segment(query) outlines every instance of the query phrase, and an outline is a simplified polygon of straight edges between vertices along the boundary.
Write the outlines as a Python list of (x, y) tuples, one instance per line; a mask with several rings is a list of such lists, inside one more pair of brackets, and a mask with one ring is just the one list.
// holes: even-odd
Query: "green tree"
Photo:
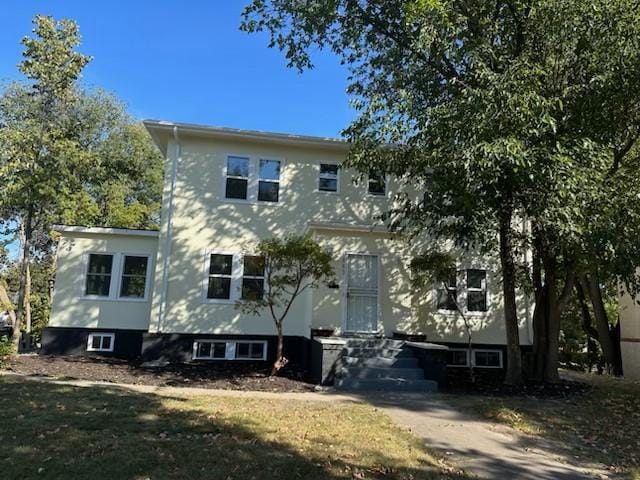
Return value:
[(258, 315), (268, 311), (275, 324), (277, 335), (277, 345), (276, 358), (270, 375), (274, 375), (288, 362), (283, 353), (283, 328), (284, 322), (295, 300), (306, 290), (318, 287), (321, 283), (330, 281), (333, 276), (333, 270), (331, 264), (331, 255), (316, 242), (308, 236), (288, 236), (284, 238), (273, 238), (260, 241), (255, 249), (256, 255), (260, 257), (264, 264), (265, 286), (263, 291), (243, 291), (243, 300), (238, 302), (238, 307), (243, 312)]
[(31, 270), (33, 262), (38, 263), (39, 272), (52, 272), (55, 244), (50, 231), (53, 223), (64, 223), (135, 228), (154, 228), (158, 223), (162, 176), (162, 160), (142, 126), (133, 122), (120, 102), (112, 96), (101, 91), (87, 92), (78, 85), (78, 77), (90, 58), (75, 51), (80, 42), (77, 24), (70, 20), (56, 21), (50, 17), (35, 16), (34, 38), (23, 38), (25, 60), (18, 67), (29, 80), (25, 83), (14, 83), (5, 88), (0, 99), (0, 182), (4, 188), (0, 190), (0, 225), (3, 235), (13, 236), (20, 244), (18, 285), (9, 284), (11, 290), (17, 292), (15, 343), (22, 329), (31, 330), (31, 299), (38, 305), (37, 322), (41, 327), (48, 317), (48, 282), (38, 281), (40, 290), (31, 295)]
[[(535, 286), (536, 378), (557, 382), (558, 346), (561, 313), (570, 298), (577, 272), (593, 267), (589, 253), (603, 245), (589, 230), (589, 207), (595, 208), (601, 189), (611, 192), (619, 171), (630, 161), (629, 153), (637, 138), (640, 82), (640, 14), (633, 3), (626, 0), (556, 0), (469, 1), (421, 0), (304, 2), (255, 0), (245, 9), (242, 26), (247, 32), (268, 31), (271, 45), (283, 50), (290, 66), (303, 70), (312, 67), (312, 47), (329, 48), (350, 68), (349, 92), (359, 116), (345, 131), (353, 146), (346, 164), (366, 173), (372, 168), (395, 175), (405, 186), (423, 193), (418, 196), (403, 195), (402, 206), (388, 215), (389, 224), (410, 234), (427, 234), (435, 240), (452, 239), (459, 248), (498, 252), (501, 265), (507, 347), (507, 384), (522, 382), (516, 297), (518, 282)], [(620, 260), (628, 252), (607, 235)], [(526, 254), (529, 249), (534, 251), (533, 272), (529, 273)], [(621, 196), (614, 191), (606, 206), (610, 209)], [(628, 178), (632, 193), (639, 192), (632, 180)], [(627, 258), (634, 267), (639, 258)]]

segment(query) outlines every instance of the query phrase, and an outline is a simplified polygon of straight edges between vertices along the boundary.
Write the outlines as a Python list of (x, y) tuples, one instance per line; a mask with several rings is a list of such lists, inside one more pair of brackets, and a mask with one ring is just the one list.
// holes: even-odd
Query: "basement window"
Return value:
[(193, 345), (193, 354), (192, 358), (195, 360), (266, 360), (267, 346), (267, 341), (207, 340), (196, 340)]
[(475, 367), (490, 368), (502, 368), (503, 364), (502, 359), (502, 351), (498, 350), (473, 350), (474, 365)]
[(449, 349), (447, 353), (447, 366), (454, 367), (469, 367), (469, 354), (468, 350), (464, 349)]
[(113, 352), (114, 348), (115, 333), (90, 333), (88, 336), (87, 351), (104, 352)]

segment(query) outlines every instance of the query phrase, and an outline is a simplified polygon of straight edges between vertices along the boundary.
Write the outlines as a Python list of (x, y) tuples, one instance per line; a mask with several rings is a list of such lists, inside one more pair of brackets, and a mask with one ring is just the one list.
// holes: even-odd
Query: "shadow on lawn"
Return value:
[(205, 398), (192, 399), (163, 397), (111, 388), (92, 389), (4, 379), (0, 384), (0, 404), (6, 406), (0, 426), (0, 468), (7, 479), (170, 479), (266, 479), (413, 478), (417, 479), (450, 478), (466, 479), (465, 475), (442, 477), (441, 471), (424, 459), (419, 466), (398, 464), (398, 460), (387, 456), (382, 447), (374, 442), (357, 446), (361, 455), (351, 456), (332, 450), (332, 432), (328, 431), (315, 443), (305, 443), (306, 432), (321, 421), (311, 416), (299, 433), (279, 417), (287, 410), (273, 405), (261, 406), (255, 417), (250, 408), (244, 408), (250, 400)]

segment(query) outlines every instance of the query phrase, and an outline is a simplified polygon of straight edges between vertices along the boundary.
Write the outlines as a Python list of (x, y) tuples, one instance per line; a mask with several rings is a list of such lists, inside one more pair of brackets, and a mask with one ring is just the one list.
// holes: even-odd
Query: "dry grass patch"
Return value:
[(47, 384), (14, 378), (0, 378), (0, 402), (5, 408), (0, 429), (0, 461), (4, 478), (33, 478), (152, 479), (348, 479), (385, 478), (400, 479), (468, 478), (451, 469), (443, 460), (436, 457), (407, 432), (396, 427), (384, 414), (370, 406), (357, 404), (214, 397), (167, 397), (137, 394), (117, 389), (94, 389)]

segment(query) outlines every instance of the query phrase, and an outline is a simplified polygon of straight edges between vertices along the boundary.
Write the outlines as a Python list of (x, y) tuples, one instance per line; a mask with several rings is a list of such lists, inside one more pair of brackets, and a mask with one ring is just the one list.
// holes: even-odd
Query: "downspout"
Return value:
[(168, 278), (168, 270), (170, 263), (171, 250), (173, 227), (173, 214), (175, 190), (178, 164), (181, 160), (181, 146), (178, 135), (178, 127), (174, 125), (173, 130), (173, 137), (176, 144), (176, 151), (173, 159), (172, 166), (169, 200), (167, 219), (167, 228), (163, 262), (163, 269), (161, 290), (160, 305), (158, 317), (158, 332), (163, 332), (163, 324), (166, 312), (167, 302)]

